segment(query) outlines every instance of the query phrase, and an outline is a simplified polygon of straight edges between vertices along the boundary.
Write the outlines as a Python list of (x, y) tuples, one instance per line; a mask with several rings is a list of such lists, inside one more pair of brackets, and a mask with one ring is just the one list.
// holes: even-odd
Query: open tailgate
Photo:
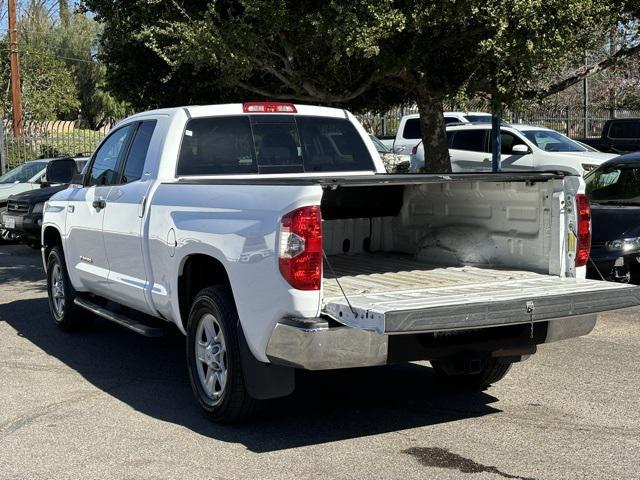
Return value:
[(390, 334), (429, 332), (476, 328), (543, 321), (565, 317), (595, 313), (640, 305), (640, 286), (600, 281), (539, 275), (539, 278), (528, 278), (468, 285), (442, 286), (418, 289), (348, 295), (348, 303), (344, 296), (324, 299), (323, 312), (345, 325)]

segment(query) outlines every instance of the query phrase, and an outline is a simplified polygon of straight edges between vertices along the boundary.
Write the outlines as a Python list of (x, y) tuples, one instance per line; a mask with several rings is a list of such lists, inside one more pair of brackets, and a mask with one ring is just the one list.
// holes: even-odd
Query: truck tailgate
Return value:
[(551, 276), (537, 273), (473, 267), (430, 268), (415, 261), (387, 256), (375, 257), (360, 258), (344, 256), (331, 259), (333, 274), (325, 278), (323, 312), (346, 325), (391, 334), (444, 331), (543, 321), (564, 317), (587, 314), (640, 305), (640, 287), (608, 282)]

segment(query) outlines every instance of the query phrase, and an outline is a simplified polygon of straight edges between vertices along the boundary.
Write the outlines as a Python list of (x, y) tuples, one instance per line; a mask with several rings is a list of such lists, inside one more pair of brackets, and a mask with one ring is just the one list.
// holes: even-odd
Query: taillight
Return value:
[(592, 233), (591, 226), (591, 213), (589, 201), (585, 194), (578, 194), (576, 197), (576, 202), (578, 222), (578, 245), (576, 255), (576, 267), (580, 267), (586, 265), (588, 261), (590, 253)]
[(280, 229), (279, 246), (279, 264), (280, 272), (290, 285), (296, 289), (303, 290), (320, 290), (322, 278), (322, 235), (321, 214), (319, 206), (307, 206), (295, 210), (283, 216)]
[(295, 107), (292, 103), (272, 102), (247, 102), (243, 104), (243, 112), (248, 113), (298, 113)]
[(414, 146), (411, 150), (411, 154), (414, 155), (416, 155), (417, 154), (418, 146)]

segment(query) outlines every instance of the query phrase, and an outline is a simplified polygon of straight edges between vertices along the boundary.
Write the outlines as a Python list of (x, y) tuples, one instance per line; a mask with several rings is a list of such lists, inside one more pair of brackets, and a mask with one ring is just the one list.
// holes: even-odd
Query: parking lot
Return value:
[(539, 479), (640, 479), (640, 309), (631, 309), (601, 316), (596, 330), (587, 337), (540, 347), (539, 355), (515, 367), (505, 380), (482, 393), (464, 393), (439, 386), (427, 363), (371, 369), (300, 375), (295, 395), (269, 404), (252, 423), (234, 427), (219, 427), (206, 419), (192, 397), (185, 369), (183, 339), (177, 334), (159, 340), (140, 337), (98, 319), (82, 333), (68, 334), (59, 331), (50, 320), (39, 253), (24, 246), (0, 246), (0, 478), (200, 478), (205, 479), (266, 478)]

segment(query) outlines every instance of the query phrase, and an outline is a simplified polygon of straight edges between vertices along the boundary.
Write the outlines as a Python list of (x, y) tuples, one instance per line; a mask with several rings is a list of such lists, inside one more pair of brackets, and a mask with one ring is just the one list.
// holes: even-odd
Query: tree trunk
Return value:
[(416, 100), (420, 116), (420, 123), (425, 156), (425, 162), (424, 173), (451, 173), (451, 166), (446, 131), (446, 127), (443, 114), (444, 104), (443, 96), (426, 91), (419, 88)]

